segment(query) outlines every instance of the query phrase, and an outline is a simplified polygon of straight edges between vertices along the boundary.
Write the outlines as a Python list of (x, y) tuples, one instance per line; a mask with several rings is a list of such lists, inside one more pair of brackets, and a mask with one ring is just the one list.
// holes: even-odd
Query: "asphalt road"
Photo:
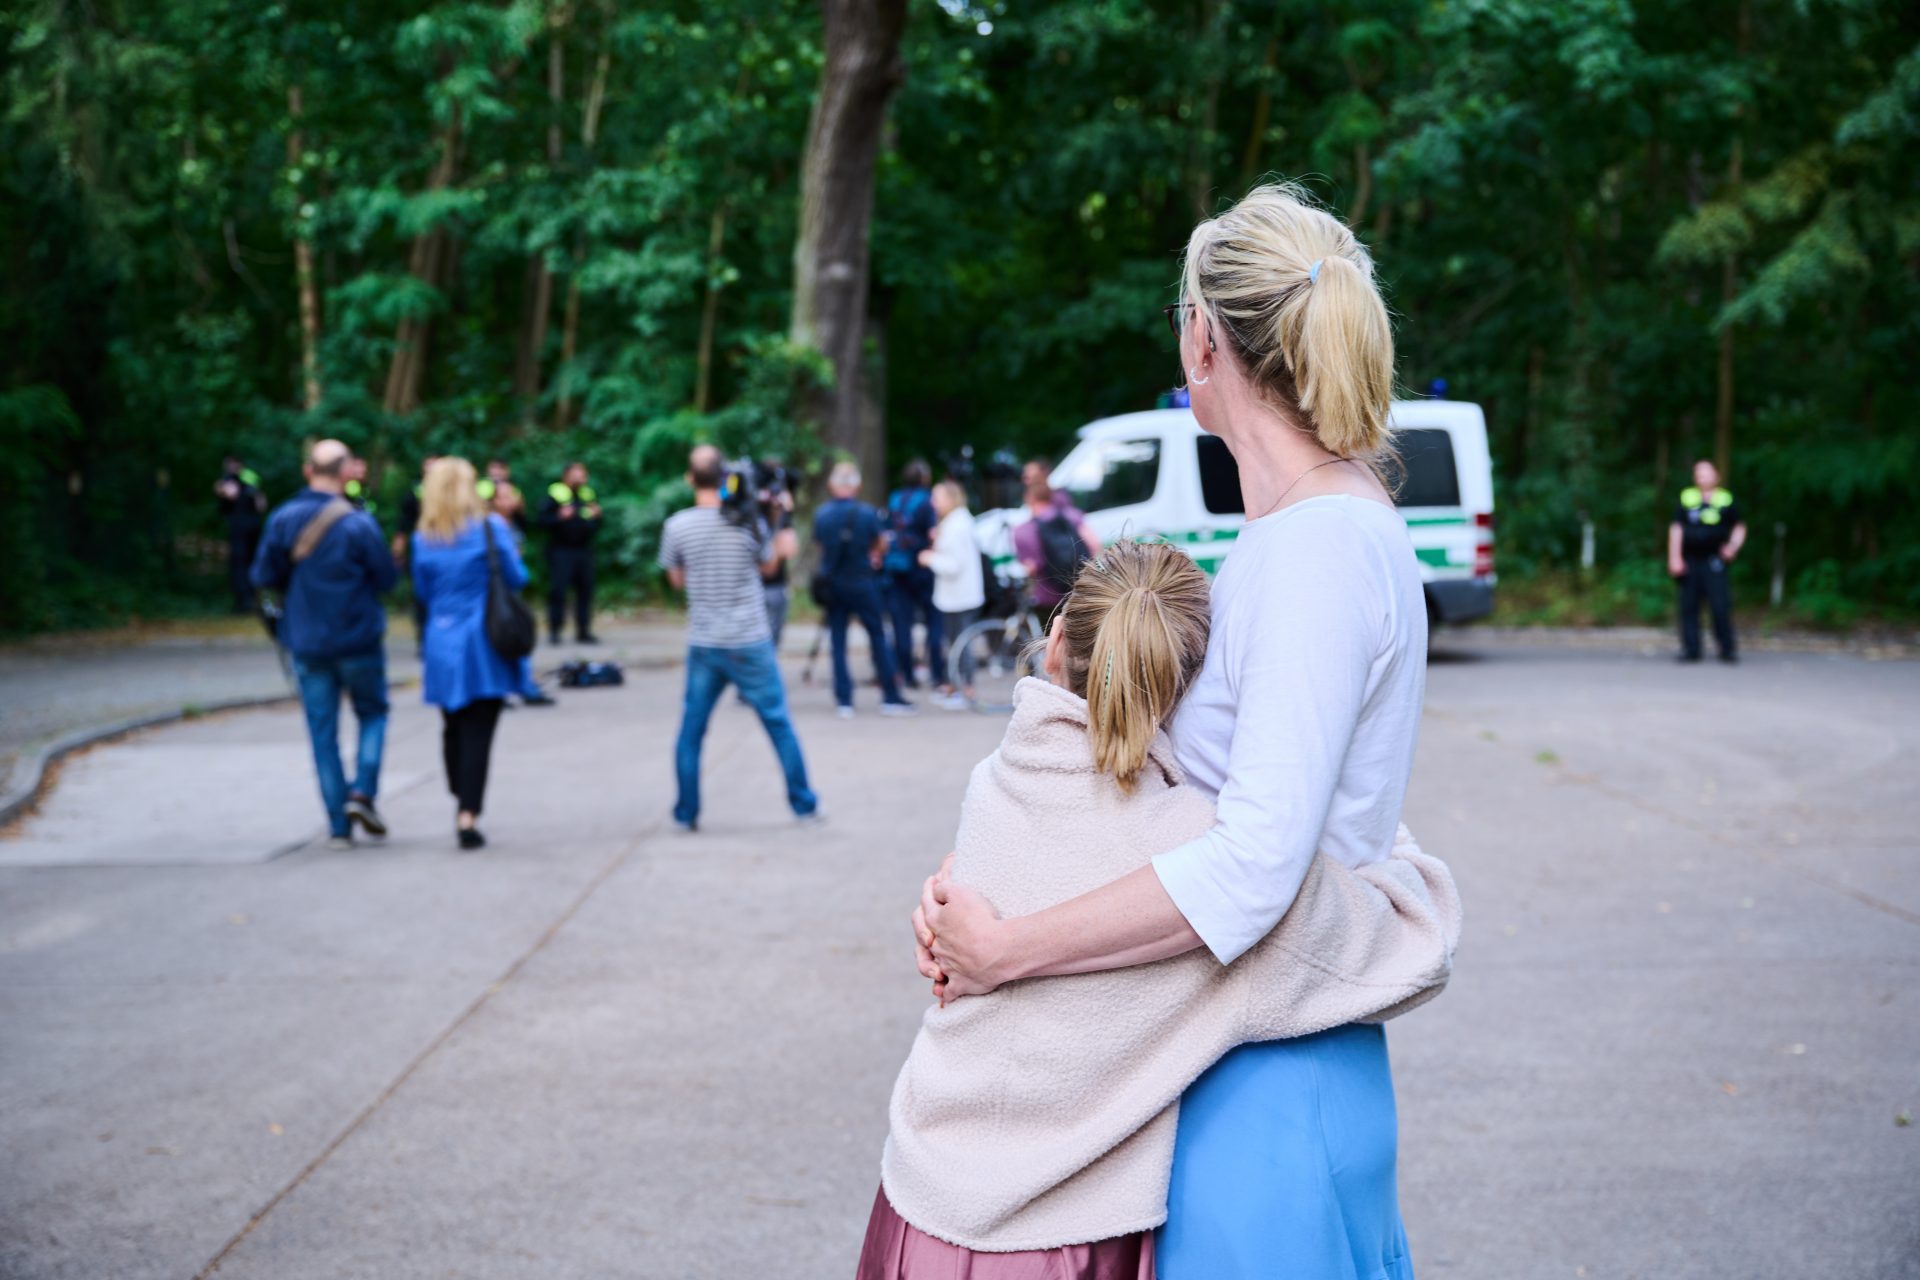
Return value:
[[(403, 692), (390, 743), (385, 805), (397, 833), (384, 847), (325, 852), (297, 714), (281, 709), (223, 715), (147, 733), (71, 760), (39, 813), (0, 840), (0, 1277), (841, 1277), (849, 1274), (875, 1184), (886, 1094), (926, 998), (908, 957), (904, 917), (920, 879), (947, 846), (967, 768), (997, 740), (997, 722), (971, 714), (837, 721), (820, 689), (797, 689), (798, 723), (832, 823), (803, 831), (786, 820), (773, 758), (749, 713), (724, 706), (708, 748), (709, 811), (696, 838), (666, 828), (678, 674), (640, 669), (625, 688), (567, 696), (555, 711), (513, 711), (503, 727), (483, 855), (455, 853), (433, 719)], [(1390, 1030), (1400, 1097), (1403, 1207), (1421, 1276), (1471, 1278), (1920, 1277), (1920, 1128), (1898, 1120), (1920, 1110), (1919, 663), (1763, 653), (1734, 669), (1469, 636), (1435, 660), (1408, 822), (1460, 877), (1468, 920), (1452, 990)]]

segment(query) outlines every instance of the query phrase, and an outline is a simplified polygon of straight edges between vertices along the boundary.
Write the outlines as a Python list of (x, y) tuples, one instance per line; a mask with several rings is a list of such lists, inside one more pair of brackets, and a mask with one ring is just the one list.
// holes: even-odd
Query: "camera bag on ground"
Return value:
[(590, 661), (575, 659), (562, 664), (558, 672), (558, 683), (565, 688), (581, 688), (601, 686), (618, 686), (624, 684), (624, 676), (620, 667), (615, 663), (603, 661)]

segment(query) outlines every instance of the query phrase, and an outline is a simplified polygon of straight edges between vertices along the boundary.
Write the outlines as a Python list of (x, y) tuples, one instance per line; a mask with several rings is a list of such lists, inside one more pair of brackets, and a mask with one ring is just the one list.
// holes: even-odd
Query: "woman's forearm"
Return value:
[(1006, 921), (1006, 980), (1103, 971), (1170, 958), (1204, 945), (1167, 893), (1150, 864), (1100, 888), (1037, 913)]

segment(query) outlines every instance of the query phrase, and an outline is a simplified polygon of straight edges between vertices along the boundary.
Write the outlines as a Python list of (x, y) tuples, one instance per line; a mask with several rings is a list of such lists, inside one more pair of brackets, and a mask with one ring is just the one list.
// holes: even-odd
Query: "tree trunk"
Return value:
[(900, 48), (907, 0), (822, 0), (826, 48), (820, 87), (813, 106), (802, 167), (800, 210), (794, 252), (794, 292), (789, 336), (795, 345), (820, 351), (832, 365), (833, 385), (807, 391), (798, 407), (801, 418), (813, 426), (829, 449), (858, 458), (868, 455), (861, 416), (862, 350), (866, 327), (871, 217), (876, 164), (886, 106), (903, 78)]
[(710, 220), (707, 254), (707, 276), (697, 351), (694, 412), (704, 414), (710, 404), (711, 378), (720, 294), (719, 267), (729, 209), (729, 199), (723, 198), (716, 207)]
[[(294, 247), (300, 318), (303, 407), (310, 412), (320, 404), (321, 392), (317, 366), (317, 347), (319, 328), (317, 295), (312, 247), (300, 209), (299, 189), (296, 178), (294, 221)], [(288, 106), (291, 125), (287, 145), (289, 170), (297, 175), (301, 168), (303, 153), (303, 134), (299, 124), (303, 107), (301, 86), (295, 85), (288, 88)]]
[(889, 304), (884, 298), (876, 298), (866, 317), (863, 347), (867, 356), (861, 390), (861, 429), (859, 447), (855, 460), (861, 469), (866, 496), (876, 503), (884, 501), (888, 488), (888, 445), (885, 409), (887, 392)]
[[(577, 350), (581, 296), (579, 278), (585, 255), (584, 246), (576, 242), (573, 254), (573, 269), (570, 274), (564, 314), (562, 344), (556, 375), (559, 382), (553, 425), (555, 431), (565, 430), (572, 416), (571, 366)], [(590, 165), (610, 70), (610, 34), (603, 33), (601, 50), (583, 110), (582, 143)]]
[[(520, 340), (516, 354), (515, 391), (522, 404), (523, 420), (530, 426), (541, 387), (541, 358), (547, 336), (552, 297), (552, 274), (543, 251), (529, 257)], [(546, 139), (546, 156), (550, 171), (558, 169), (562, 154), (561, 113), (564, 97), (564, 60), (563, 52), (564, 9), (551, 19), (548, 67), (548, 88), (551, 112)]]
[(1350, 226), (1357, 226), (1364, 220), (1371, 201), (1373, 186), (1370, 151), (1367, 143), (1363, 140), (1355, 144), (1353, 161), (1356, 175), (1355, 193), (1345, 219)]
[[(1731, 442), (1735, 397), (1735, 331), (1731, 322), (1721, 325), (1718, 337), (1714, 456), (1716, 467), (1723, 478), (1731, 476)], [(1728, 165), (1726, 199), (1735, 197), (1743, 179), (1743, 138), (1740, 131), (1744, 115), (1743, 104), (1735, 110), (1735, 131)], [(1730, 251), (1722, 263), (1721, 300), (1723, 312), (1738, 296), (1738, 255)], [(1736, 48), (1741, 60), (1745, 62), (1751, 43), (1752, 16), (1750, 0), (1742, 0), (1738, 13)]]
[[(395, 347), (383, 399), (383, 408), (388, 415), (402, 416), (418, 409), (425, 368), (426, 350), (431, 330), (431, 316), (402, 318), (396, 329)], [(436, 227), (415, 239), (410, 256), (409, 271), (415, 278), (437, 289), (442, 285), (451, 255), (451, 238), (443, 227)], [(439, 190), (451, 185), (455, 173), (461, 130), (459, 112), (456, 106), (442, 133), (441, 154), (428, 180), (428, 190)]]
[(1217, 16), (1220, 8), (1215, 0), (1200, 0), (1196, 39), (1205, 52), (1202, 62), (1207, 69), (1203, 85), (1200, 120), (1190, 136), (1188, 175), (1190, 204), (1195, 219), (1207, 218), (1213, 211), (1214, 201), (1213, 155), (1221, 85), (1222, 47)]
[(1267, 42), (1262, 57), (1260, 86), (1256, 94), (1248, 134), (1242, 155), (1240, 184), (1242, 193), (1252, 186), (1259, 174), (1265, 135), (1270, 123), (1272, 101), (1271, 80), (1277, 60), (1281, 16), (1285, 10), (1285, 5), (1276, 5), (1274, 29)]

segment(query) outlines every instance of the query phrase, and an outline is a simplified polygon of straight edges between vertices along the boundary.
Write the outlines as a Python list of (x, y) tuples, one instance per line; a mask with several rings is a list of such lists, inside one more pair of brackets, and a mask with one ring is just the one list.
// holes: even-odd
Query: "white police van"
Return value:
[[(1171, 408), (1122, 415), (1093, 422), (1078, 431), (1079, 444), (1055, 466), (1053, 486), (1068, 493), (1103, 540), (1125, 536), (1158, 536), (1184, 548), (1211, 575), (1225, 559), (1245, 520), (1236, 464), (1222, 442), (1201, 430), (1189, 408)], [(1397, 498), (1419, 560), (1431, 621), (1458, 624), (1490, 613), (1494, 589), (1492, 472), (1484, 416), (1478, 404), (1431, 399), (1394, 402), (1391, 411), (1401, 475)], [(1024, 509), (984, 514), (979, 535), (992, 558), (1017, 576), (1020, 568), (1011, 563), (1011, 527), (1028, 518)]]

